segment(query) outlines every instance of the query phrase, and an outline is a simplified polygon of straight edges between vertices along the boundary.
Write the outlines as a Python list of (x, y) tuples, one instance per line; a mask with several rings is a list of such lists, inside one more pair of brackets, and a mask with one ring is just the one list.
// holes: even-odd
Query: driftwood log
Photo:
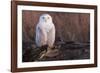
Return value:
[(80, 43), (72, 41), (68, 42), (69, 41), (65, 42), (59, 42), (54, 45), (53, 49), (58, 49), (59, 55), (52, 57), (48, 57), (46, 56), (40, 59), (41, 54), (40, 56), (41, 52), (42, 52), (47, 50), (47, 46), (44, 46), (40, 48), (36, 48), (36, 46), (34, 50), (33, 48), (26, 50), (26, 51), (23, 55), (23, 60), (24, 62), (33, 61), (45, 61), (60, 60), (66, 60), (81, 59), (85, 59), (90, 58), (90, 48), (89, 50), (90, 47), (89, 42), (85, 43)]

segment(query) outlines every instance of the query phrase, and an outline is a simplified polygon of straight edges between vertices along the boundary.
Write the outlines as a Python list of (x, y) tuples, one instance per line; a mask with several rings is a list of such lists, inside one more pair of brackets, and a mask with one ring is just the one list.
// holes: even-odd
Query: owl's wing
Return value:
[[(47, 34), (47, 42), (49, 46), (49, 47), (53, 47), (53, 45), (55, 41), (55, 26), (53, 26), (49, 32)], [(54, 25), (54, 24), (53, 23), (53, 25)]]
[(43, 28), (42, 26), (38, 26), (36, 29), (36, 44), (39, 48), (40, 47), (47, 44), (47, 36), (46, 32)]

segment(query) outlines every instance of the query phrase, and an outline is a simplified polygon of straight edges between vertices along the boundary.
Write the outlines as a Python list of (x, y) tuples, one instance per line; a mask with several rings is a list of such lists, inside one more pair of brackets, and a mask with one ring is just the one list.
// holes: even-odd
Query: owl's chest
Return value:
[(48, 32), (52, 29), (53, 25), (54, 24), (45, 24), (44, 23), (43, 28), (46, 32)]

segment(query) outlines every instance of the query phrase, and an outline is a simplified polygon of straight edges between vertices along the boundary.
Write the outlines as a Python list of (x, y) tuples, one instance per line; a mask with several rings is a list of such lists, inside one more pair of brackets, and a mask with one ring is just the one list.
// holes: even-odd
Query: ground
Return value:
[(32, 47), (26, 50), (23, 54), (23, 62), (27, 62), (40, 61), (49, 61), (64, 60), (74, 60), (85, 59), (89, 59), (90, 57), (90, 47), (89, 43), (83, 43), (69, 42), (64, 43), (60, 42), (56, 44), (55, 44), (53, 49), (57, 49), (58, 51), (54, 53), (58, 53), (56, 56), (50, 57), (45, 56), (41, 58), (40, 58), (42, 54), (41, 53), (47, 49), (43, 48), (35, 48), (35, 45), (32, 45)]

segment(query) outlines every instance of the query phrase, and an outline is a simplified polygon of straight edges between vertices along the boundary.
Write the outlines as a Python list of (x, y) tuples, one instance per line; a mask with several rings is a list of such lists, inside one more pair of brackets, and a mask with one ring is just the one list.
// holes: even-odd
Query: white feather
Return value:
[(42, 15), (41, 15), (38, 23), (36, 27), (36, 40), (35, 38), (36, 42), (36, 44), (39, 48), (40, 47), (44, 45), (49, 45), (47, 46), (52, 47), (55, 41), (55, 27), (53, 23), (52, 18), (49, 14), (44, 14)]

